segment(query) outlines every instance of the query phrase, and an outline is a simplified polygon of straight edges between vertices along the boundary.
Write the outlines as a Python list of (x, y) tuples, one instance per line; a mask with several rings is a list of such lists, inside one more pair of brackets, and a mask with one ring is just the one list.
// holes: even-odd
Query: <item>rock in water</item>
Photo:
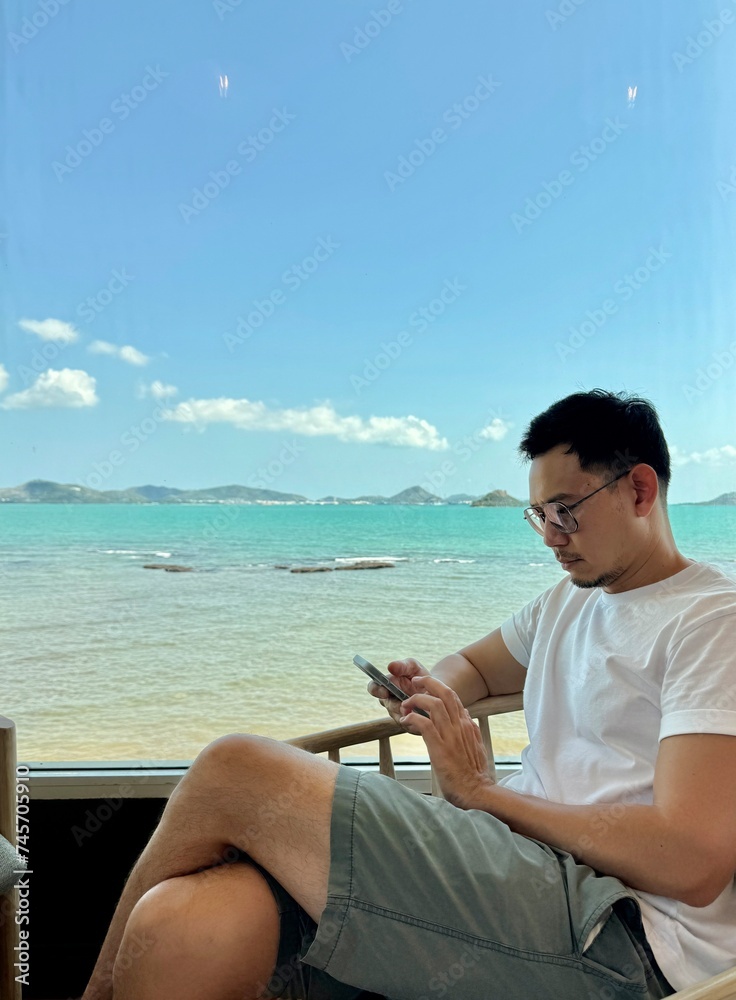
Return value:
[[(367, 569), (390, 568), (394, 568), (394, 563), (389, 561), (373, 560), (359, 560), (354, 563), (346, 564), (333, 567), (329, 566), (300, 566), (292, 567), (290, 571), (293, 573), (304, 573), (325, 572), (345, 570), (358, 570)], [(282, 568), (278, 566), (274, 568)]]
[(146, 564), (142, 567), (145, 569), (158, 570), (163, 570), (167, 572), (191, 572), (194, 570), (190, 567), (182, 566), (174, 564)]
[(388, 561), (370, 560), (361, 560), (354, 563), (341, 565), (334, 568), (337, 570), (356, 570), (367, 569), (390, 568), (394, 568), (394, 563)]

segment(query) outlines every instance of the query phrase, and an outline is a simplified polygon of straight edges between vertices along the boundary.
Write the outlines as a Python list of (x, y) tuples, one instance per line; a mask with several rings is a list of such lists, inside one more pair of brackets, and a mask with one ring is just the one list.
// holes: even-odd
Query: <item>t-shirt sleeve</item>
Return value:
[(710, 733), (736, 736), (736, 613), (731, 611), (712, 616), (692, 628), (670, 651), (664, 677), (661, 695), (661, 708), (662, 714), (659, 738), (690, 733)]
[(501, 635), (511, 655), (525, 668), (529, 666), (532, 646), (537, 629), (539, 618), (544, 605), (552, 588), (551, 587), (501, 624)]

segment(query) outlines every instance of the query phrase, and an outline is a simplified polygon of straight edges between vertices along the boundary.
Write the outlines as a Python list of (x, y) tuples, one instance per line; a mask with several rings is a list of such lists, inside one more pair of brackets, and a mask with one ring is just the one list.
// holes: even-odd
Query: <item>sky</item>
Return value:
[(515, 451), (528, 420), (567, 393), (598, 387), (644, 395), (657, 406), (673, 456), (672, 502), (705, 500), (736, 488), (736, 212), (736, 0), (618, 0), (615, 6), (596, 0), (468, 0), (454, 9), (433, 0), (291, 3), (280, 0), (10, 0), (1, 13), (4, 143), (0, 216), (0, 381), (1, 487), (41, 478), (109, 490), (151, 483), (192, 489), (236, 483), (309, 496), (391, 494), (417, 483), (442, 496), (502, 489), (526, 499), (528, 471)]

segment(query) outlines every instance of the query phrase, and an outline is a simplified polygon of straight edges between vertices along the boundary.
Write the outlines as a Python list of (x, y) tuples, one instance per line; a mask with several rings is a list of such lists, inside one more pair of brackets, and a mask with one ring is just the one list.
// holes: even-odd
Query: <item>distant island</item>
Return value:
[(526, 503), (510, 495), (504, 490), (494, 490), (482, 497), (472, 501), (471, 506), (494, 507), (525, 507)]
[[(505, 490), (497, 489), (478, 497), (467, 494), (454, 494), (443, 498), (429, 492), (419, 485), (412, 486), (392, 496), (370, 495), (348, 498), (331, 495), (314, 500), (303, 495), (235, 485), (196, 490), (183, 490), (172, 487), (148, 485), (120, 490), (99, 491), (75, 484), (64, 484), (43, 480), (33, 480), (19, 486), (0, 489), (0, 503), (13, 504), (25, 503), (48, 504), (168, 504), (343, 505), (466, 505), (472, 507), (526, 507), (528, 502), (513, 497)], [(681, 503), (676, 506), (736, 506), (736, 492), (729, 492), (707, 501)]]
[(313, 500), (302, 495), (234, 485), (197, 490), (183, 490), (171, 487), (149, 485), (121, 490), (98, 491), (77, 484), (63, 484), (42, 480), (33, 480), (16, 487), (0, 489), (0, 503), (73, 504), (256, 504), (265, 505), (288, 504), (335, 505), (451, 505), (463, 504), (473, 506), (525, 506), (523, 502), (511, 497), (506, 491), (496, 490), (479, 498), (466, 494), (456, 494), (443, 498), (429, 492), (420, 486), (412, 486), (390, 497), (368, 495), (351, 498), (328, 496)]
[(708, 501), (694, 502), (688, 502), (680, 505), (711, 506), (719, 506), (736, 505), (736, 491), (722, 494), (716, 498)]

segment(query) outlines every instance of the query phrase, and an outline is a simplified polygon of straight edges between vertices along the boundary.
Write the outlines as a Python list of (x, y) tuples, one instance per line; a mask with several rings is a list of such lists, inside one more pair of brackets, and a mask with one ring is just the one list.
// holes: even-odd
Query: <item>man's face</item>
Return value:
[[(552, 549), (562, 568), (569, 572), (572, 584), (582, 588), (610, 587), (625, 571), (632, 555), (634, 518), (628, 513), (620, 491), (620, 486), (628, 481), (624, 478), (615, 486), (600, 491), (572, 511), (579, 525), (578, 531), (568, 534), (554, 526), (548, 518), (545, 523), (544, 543)], [(530, 501), (533, 506), (556, 500), (570, 506), (613, 478), (613, 474), (581, 470), (577, 455), (565, 453), (568, 445), (561, 445), (534, 459), (530, 471)]]

